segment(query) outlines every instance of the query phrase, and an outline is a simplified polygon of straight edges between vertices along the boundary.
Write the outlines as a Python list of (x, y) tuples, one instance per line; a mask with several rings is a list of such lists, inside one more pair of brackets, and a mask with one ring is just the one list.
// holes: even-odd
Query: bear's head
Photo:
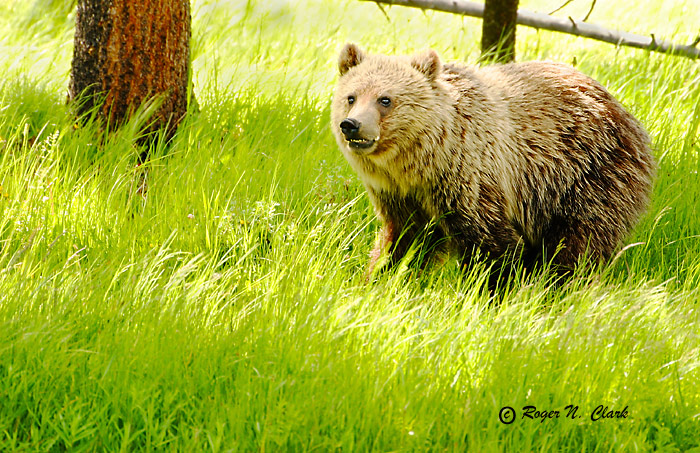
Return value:
[(331, 109), (332, 129), (342, 152), (360, 176), (371, 167), (385, 168), (391, 166), (398, 156), (416, 148), (416, 143), (422, 139), (428, 125), (433, 122), (439, 96), (438, 81), (442, 66), (437, 53), (431, 50), (409, 57), (366, 54), (354, 44), (346, 44), (340, 54), (338, 64), (340, 75)]

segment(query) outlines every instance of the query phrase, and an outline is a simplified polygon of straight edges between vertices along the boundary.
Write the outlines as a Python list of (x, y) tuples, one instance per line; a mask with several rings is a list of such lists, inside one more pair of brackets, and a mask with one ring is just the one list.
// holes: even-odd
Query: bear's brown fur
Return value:
[(595, 263), (608, 259), (647, 207), (655, 169), (649, 138), (642, 126), (599, 83), (568, 66), (550, 62), (533, 62), (474, 68), (456, 64), (443, 64), (433, 50), (410, 57), (367, 54), (351, 43), (342, 48), (339, 60), (340, 77), (332, 104), (332, 128), (339, 147), (364, 184), (383, 226), (377, 246), (372, 253), (370, 271), (383, 251), (390, 251), (392, 264), (403, 257), (418, 234), (433, 221), (432, 243), (455, 253), (468, 262), (475, 252), (495, 260), (511, 255), (521, 257), (526, 269), (549, 259), (560, 269), (571, 270), (586, 253)]

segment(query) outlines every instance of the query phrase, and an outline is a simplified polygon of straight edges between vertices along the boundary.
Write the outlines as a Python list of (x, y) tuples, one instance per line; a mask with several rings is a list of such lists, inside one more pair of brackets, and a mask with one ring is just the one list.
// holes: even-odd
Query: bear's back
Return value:
[[(546, 232), (543, 228), (553, 217), (570, 215), (580, 200), (587, 199), (584, 205), (602, 218), (605, 203), (613, 203), (630, 212), (622, 214), (624, 229), (633, 223), (647, 203), (655, 166), (648, 135), (639, 122), (599, 83), (567, 65), (549, 62), (528, 62), (475, 68), (450, 64), (444, 66), (443, 81), (454, 88), (459, 116), (469, 129), (478, 129), (463, 145), (466, 153), (479, 155), (482, 173), (493, 175), (504, 195), (504, 210), (508, 218), (521, 226), (522, 234), (533, 242), (538, 242)], [(612, 218), (604, 223), (612, 224)]]

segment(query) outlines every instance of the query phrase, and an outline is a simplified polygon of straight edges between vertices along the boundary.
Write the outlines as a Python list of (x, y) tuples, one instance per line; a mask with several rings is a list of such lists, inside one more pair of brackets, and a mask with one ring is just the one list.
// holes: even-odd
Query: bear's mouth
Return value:
[(376, 139), (346, 139), (348, 143), (351, 148), (360, 149), (367, 149), (374, 145), (376, 141)]

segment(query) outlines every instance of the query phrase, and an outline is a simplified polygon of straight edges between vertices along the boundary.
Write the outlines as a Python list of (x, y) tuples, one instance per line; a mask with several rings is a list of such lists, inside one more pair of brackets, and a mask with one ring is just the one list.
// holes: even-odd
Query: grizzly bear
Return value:
[(599, 83), (566, 65), (552, 62), (526, 62), (476, 68), (458, 64), (444, 64), (432, 49), (410, 57), (367, 54), (353, 44), (346, 44), (339, 56), (340, 76), (332, 103), (331, 114), (332, 129), (340, 149), (364, 185), (383, 227), (370, 260), (370, 273), (383, 253), (389, 252), (389, 266), (404, 257), (415, 239), (429, 226), (430, 249), (455, 253), (466, 265), (477, 254), (495, 264), (518, 263), (529, 270), (546, 261), (567, 274), (586, 256), (588, 262), (603, 262), (609, 258), (647, 207), (656, 165), (650, 149), (650, 138), (638, 121)]

